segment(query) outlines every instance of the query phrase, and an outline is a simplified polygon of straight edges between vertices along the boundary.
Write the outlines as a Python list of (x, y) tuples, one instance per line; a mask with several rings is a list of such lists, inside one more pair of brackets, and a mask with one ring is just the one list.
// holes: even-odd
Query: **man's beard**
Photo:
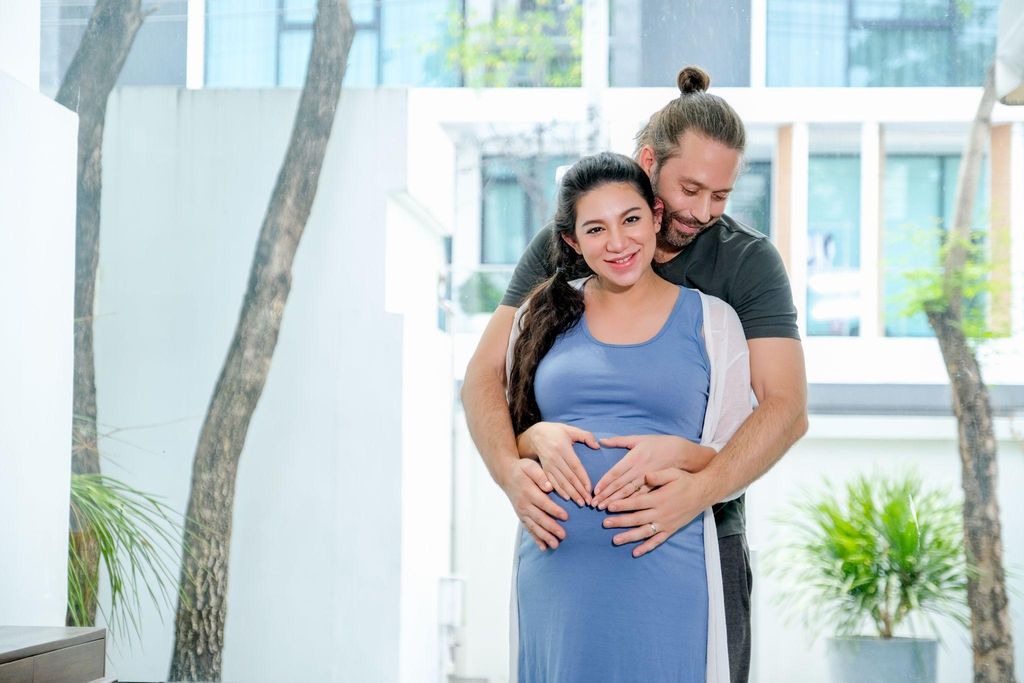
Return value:
[[(657, 242), (659, 247), (664, 250), (675, 251), (681, 250), (693, 242), (706, 228), (711, 226), (718, 218), (713, 219), (707, 223), (701, 223), (685, 218), (682, 212), (669, 212), (666, 205), (666, 211), (663, 217), (661, 230), (657, 233)], [(675, 225), (677, 221), (698, 231), (692, 234), (684, 233), (676, 229)]]
[[(691, 218), (687, 219), (680, 211), (671, 211), (667, 202), (663, 198), (664, 212), (660, 229), (657, 234), (657, 245), (661, 250), (673, 252), (679, 251), (687, 246), (707, 228), (717, 221), (717, 217), (713, 217), (708, 223), (704, 224), (695, 221)], [(674, 224), (677, 220), (685, 225), (697, 229), (697, 233), (691, 234), (682, 233), (674, 228)], [(659, 180), (660, 167), (656, 165), (651, 176), (652, 187), (657, 191)]]

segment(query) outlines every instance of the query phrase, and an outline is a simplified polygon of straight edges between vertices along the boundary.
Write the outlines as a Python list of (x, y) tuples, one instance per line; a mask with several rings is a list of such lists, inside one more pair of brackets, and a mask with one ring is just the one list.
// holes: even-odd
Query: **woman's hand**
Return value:
[(559, 523), (568, 520), (568, 514), (547, 495), (553, 488), (539, 464), (531, 459), (520, 458), (510, 461), (510, 466), (503, 469), (498, 482), (508, 497), (517, 515), (541, 551), (557, 548), (560, 542), (565, 539), (566, 533)]
[(702, 481), (700, 474), (691, 474), (680, 469), (666, 469), (646, 475), (645, 484), (651, 487), (652, 491), (611, 503), (608, 511), (628, 513), (608, 516), (603, 523), (604, 528), (622, 528), (627, 530), (612, 537), (615, 545), (644, 541), (631, 552), (634, 557), (639, 557), (656, 548), (674, 533), (692, 521), (708, 506), (711, 495)]
[(553, 486), (556, 493), (566, 500), (572, 500), (581, 506), (590, 504), (592, 500), (591, 485), (587, 472), (580, 462), (573, 448), (575, 442), (584, 443), (595, 450), (601, 448), (592, 433), (563, 423), (539, 422), (526, 429), (517, 439), (517, 446), (521, 457), (538, 460)]
[(714, 449), (695, 444), (681, 437), (670, 435), (635, 435), (601, 439), (601, 445), (611, 448), (626, 448), (630, 451), (602, 477), (595, 487), (594, 506), (604, 510), (610, 503), (633, 495), (646, 493), (651, 488), (643, 481), (648, 474), (662, 470), (673, 468), (693, 472), (703, 469), (715, 453)]

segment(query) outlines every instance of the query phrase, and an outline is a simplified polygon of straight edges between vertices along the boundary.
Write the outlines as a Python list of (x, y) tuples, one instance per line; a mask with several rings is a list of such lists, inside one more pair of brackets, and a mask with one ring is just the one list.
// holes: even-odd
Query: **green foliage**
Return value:
[(467, 314), (491, 314), (499, 304), (505, 290), (497, 281), (498, 275), (482, 271), (476, 271), (460, 286), (458, 295), (460, 307)]
[(813, 634), (830, 629), (838, 635), (853, 635), (863, 631), (866, 624), (881, 638), (892, 638), (896, 629), (913, 615), (947, 617), (967, 626), (966, 586), (969, 571), (964, 553), (961, 508), (945, 491), (924, 491), (919, 477), (913, 474), (898, 476), (860, 476), (847, 483), (841, 496), (827, 480), (823, 491), (807, 492), (778, 522), (792, 534), (791, 540), (770, 550), (767, 562), (769, 573), (783, 579), (786, 586), (781, 603), (790, 616), (800, 616)]
[(75, 626), (88, 626), (88, 603), (98, 595), (98, 584), (91, 577), (82, 554), (87, 544), (95, 542), (109, 579), (111, 604), (109, 611), (103, 610), (109, 628), (130, 640), (131, 632), (140, 635), (139, 613), (141, 609), (140, 588), (144, 589), (159, 609), (162, 603), (171, 606), (171, 592), (167, 587), (176, 585), (178, 579), (171, 570), (178, 558), (182, 526), (171, 509), (154, 497), (115, 479), (98, 474), (73, 474), (71, 481), (71, 508), (72, 522), (68, 574), (68, 612)]
[(449, 12), (449, 31), (452, 41), (446, 52), (448, 66), (459, 69), (465, 76), (465, 85), (471, 87), (549, 86), (556, 87), (578, 87), (581, 83), (582, 33), (582, 0), (536, 0), (535, 9), (519, 11), (515, 6), (497, 10), (496, 15), (490, 23), (468, 20), (458, 11)]
[[(914, 239), (926, 238), (941, 243), (936, 264), (930, 267), (907, 270), (905, 274), (909, 286), (901, 298), (905, 315), (913, 315), (917, 313), (940, 313), (948, 310), (952, 292), (959, 291), (962, 297), (963, 332), (968, 339), (978, 340), (994, 338), (998, 335), (991, 331), (988, 324), (987, 303), (991, 296), (1000, 290), (1000, 286), (992, 281), (990, 276), (992, 269), (986, 241), (987, 233), (980, 231), (973, 231), (967, 240), (941, 228), (930, 231), (919, 231)], [(954, 248), (963, 248), (966, 258), (963, 266), (947, 275), (943, 266), (949, 251)]]

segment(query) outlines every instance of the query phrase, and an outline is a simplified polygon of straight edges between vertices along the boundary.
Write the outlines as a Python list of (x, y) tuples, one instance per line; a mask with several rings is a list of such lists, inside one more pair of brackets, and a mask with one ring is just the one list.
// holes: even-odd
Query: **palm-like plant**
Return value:
[(805, 495), (779, 522), (793, 531), (791, 541), (772, 550), (767, 561), (769, 573), (783, 578), (786, 584), (782, 597), (784, 608), (792, 615), (799, 615), (814, 633), (832, 626), (837, 636), (855, 635), (869, 623), (880, 638), (892, 638), (897, 628), (916, 613), (932, 621), (933, 616), (949, 617), (964, 625), (968, 624), (966, 587), (969, 570), (964, 551), (960, 504), (940, 490), (924, 490), (920, 478), (913, 473), (900, 476), (860, 476), (847, 483), (843, 495), (837, 495), (834, 487), (826, 481), (823, 493)]
[(99, 581), (87, 570), (84, 550), (90, 544), (96, 544), (110, 583), (110, 609), (102, 611), (111, 630), (130, 640), (132, 632), (140, 634), (138, 615), (141, 609), (141, 589), (145, 590), (159, 609), (163, 603), (170, 606), (176, 579), (173, 569), (178, 559), (182, 527), (177, 514), (156, 498), (113, 478), (97, 474), (73, 474), (71, 480), (71, 525), (68, 576), (68, 624), (79, 626), (91, 625), (88, 606), (95, 603)]

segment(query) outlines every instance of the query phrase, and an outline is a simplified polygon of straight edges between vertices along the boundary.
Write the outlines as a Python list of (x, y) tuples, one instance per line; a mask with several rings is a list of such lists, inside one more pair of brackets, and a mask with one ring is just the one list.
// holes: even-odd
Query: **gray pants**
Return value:
[(749, 676), (751, 653), (751, 604), (752, 578), (748, 548), (743, 533), (719, 538), (719, 550), (721, 561), (730, 669), (732, 683), (747, 683)]

